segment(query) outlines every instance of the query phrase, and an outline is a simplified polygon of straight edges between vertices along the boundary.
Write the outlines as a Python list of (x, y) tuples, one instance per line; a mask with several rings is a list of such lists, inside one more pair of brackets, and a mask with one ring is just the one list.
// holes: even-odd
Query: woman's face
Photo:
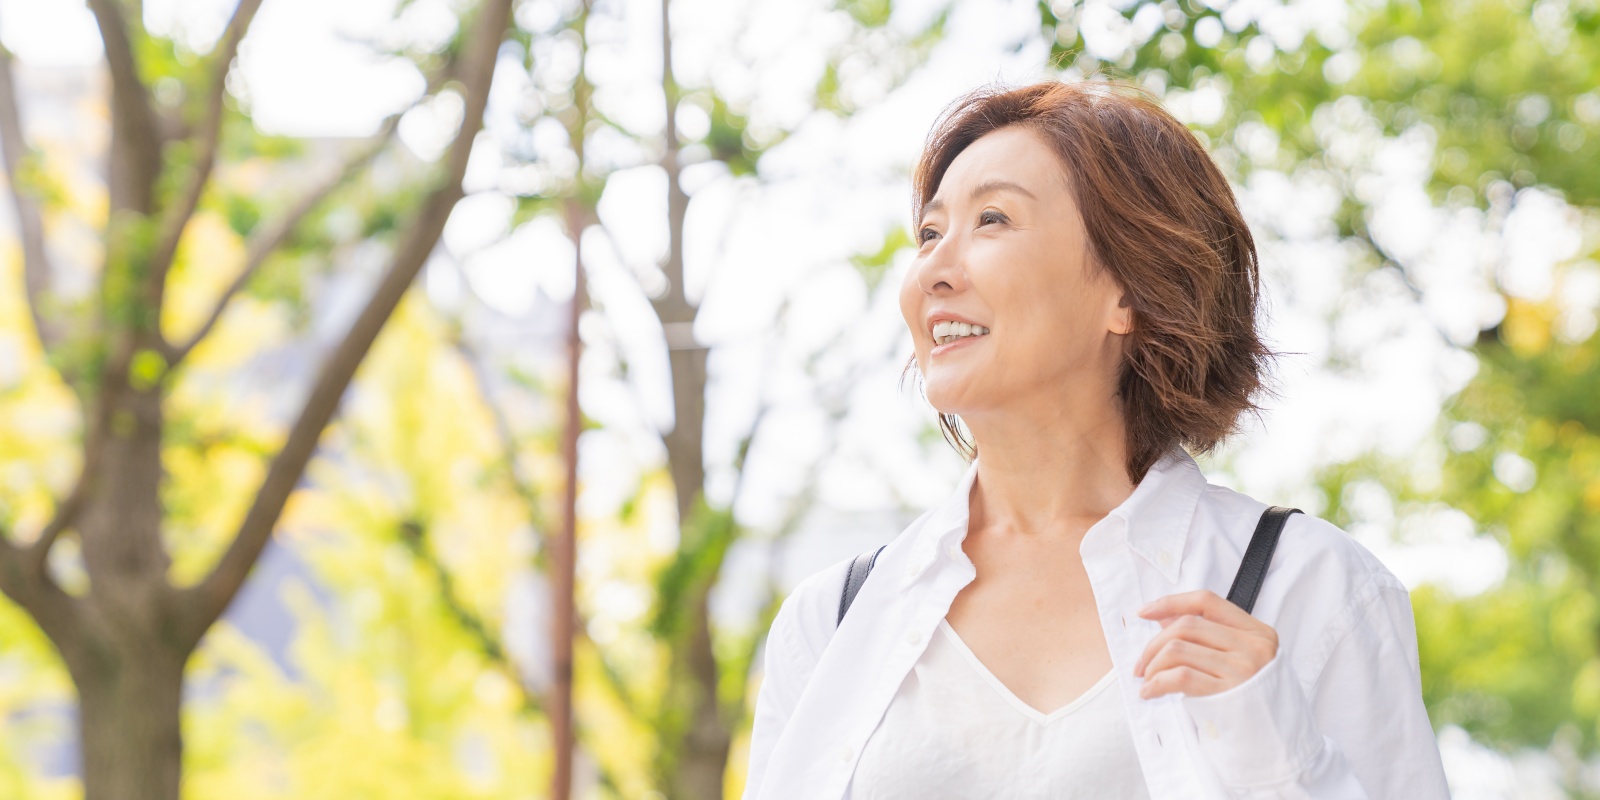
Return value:
[[(901, 289), (901, 310), (912, 334), (928, 400), (939, 412), (963, 415), (969, 423), (986, 412), (1026, 405), (1056, 413), (1083, 409), (1082, 402), (1113, 402), (1124, 337), (1131, 329), (1131, 310), (1120, 305), (1121, 293), (1114, 280), (1091, 263), (1087, 237), (1060, 159), (1041, 136), (1027, 127), (1009, 126), (982, 136), (957, 155), (926, 208), (916, 237), (920, 247)], [(962, 330), (965, 323), (973, 335), (949, 338)]]

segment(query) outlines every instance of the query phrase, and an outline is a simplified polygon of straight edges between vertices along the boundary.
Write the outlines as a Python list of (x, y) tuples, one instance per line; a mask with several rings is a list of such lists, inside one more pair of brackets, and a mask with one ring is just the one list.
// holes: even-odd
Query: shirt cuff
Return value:
[(1315, 765), (1324, 741), (1314, 724), (1309, 704), (1295, 674), (1280, 652), (1247, 681), (1215, 695), (1182, 698), (1184, 707), (1195, 725), (1200, 746), (1221, 780), (1232, 788), (1292, 782)]

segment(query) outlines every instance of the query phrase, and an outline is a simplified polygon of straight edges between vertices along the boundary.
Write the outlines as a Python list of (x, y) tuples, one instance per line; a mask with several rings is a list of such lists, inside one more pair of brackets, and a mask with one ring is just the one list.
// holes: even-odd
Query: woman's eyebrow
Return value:
[[(969, 200), (975, 201), (989, 194), (1002, 191), (1009, 191), (1021, 194), (1032, 199), (1037, 199), (1036, 195), (1020, 185), (1014, 182), (998, 179), (990, 179), (973, 188), (969, 195)], [(936, 198), (926, 205), (923, 210), (924, 215), (943, 208), (944, 202)]]
[(969, 196), (969, 200), (976, 200), (988, 194), (1001, 191), (1010, 191), (1019, 193), (1031, 199), (1038, 199), (1033, 193), (1017, 183), (1000, 179), (991, 179), (975, 187)]

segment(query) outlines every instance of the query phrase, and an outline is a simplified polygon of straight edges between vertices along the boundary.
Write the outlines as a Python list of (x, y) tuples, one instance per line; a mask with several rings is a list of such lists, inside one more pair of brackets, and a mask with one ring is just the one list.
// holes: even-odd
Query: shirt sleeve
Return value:
[(770, 627), (764, 649), (762, 675), (753, 717), (744, 800), (753, 800), (761, 795), (761, 785), (780, 739), (820, 657), (834, 631), (838, 599), (850, 559), (846, 559), (802, 581), (783, 602)]
[(803, 684), (799, 674), (797, 639), (794, 623), (793, 597), (782, 603), (769, 630), (764, 648), (763, 670), (753, 718), (746, 783), (743, 795), (744, 800), (754, 800), (758, 795), (766, 767), (778, 738), (792, 713)]
[(1322, 651), (1328, 655), (1311, 683), (1304, 683), (1283, 651), (1247, 681), (1217, 695), (1183, 698), (1183, 705), (1194, 723), (1202, 750), (1233, 798), (1404, 798), (1420, 800), (1449, 797), (1436, 740), (1422, 700), (1414, 623), (1408, 592), (1401, 586), (1382, 586), (1351, 609), (1347, 623), (1328, 633)]

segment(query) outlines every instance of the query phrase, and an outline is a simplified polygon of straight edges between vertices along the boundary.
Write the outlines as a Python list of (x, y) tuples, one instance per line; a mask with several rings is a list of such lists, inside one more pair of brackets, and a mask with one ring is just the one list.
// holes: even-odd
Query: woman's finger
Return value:
[(1158, 621), (1169, 620), (1184, 615), (1196, 615), (1228, 626), (1247, 630), (1258, 629), (1266, 625), (1239, 607), (1209, 590), (1198, 590), (1164, 596), (1146, 605), (1137, 612), (1140, 617)]
[(1155, 653), (1143, 670), (1146, 679), (1162, 671), (1178, 667), (1189, 667), (1213, 677), (1227, 681), (1239, 677), (1241, 673), (1249, 670), (1250, 664), (1246, 660), (1228, 652), (1213, 649), (1182, 640), (1173, 640), (1168, 642)]
[(1170, 641), (1183, 640), (1215, 650), (1228, 650), (1241, 645), (1250, 645), (1241, 638), (1252, 635), (1207, 619), (1192, 615), (1184, 615), (1173, 620), (1147, 643), (1133, 670), (1134, 675), (1141, 676), (1153, 656)]
[(1138, 612), (1141, 617), (1158, 621), (1163, 628), (1146, 645), (1134, 668), (1134, 675), (1145, 679), (1140, 692), (1144, 698), (1156, 697), (1176, 691), (1196, 696), (1216, 693), (1240, 684), (1249, 679), (1277, 655), (1278, 637), (1274, 629), (1213, 592), (1202, 590), (1169, 595), (1152, 602)]
[(1221, 692), (1229, 687), (1222, 680), (1189, 666), (1178, 666), (1153, 673), (1146, 679), (1140, 691), (1140, 696), (1148, 699), (1176, 692), (1189, 696), (1204, 696)]

